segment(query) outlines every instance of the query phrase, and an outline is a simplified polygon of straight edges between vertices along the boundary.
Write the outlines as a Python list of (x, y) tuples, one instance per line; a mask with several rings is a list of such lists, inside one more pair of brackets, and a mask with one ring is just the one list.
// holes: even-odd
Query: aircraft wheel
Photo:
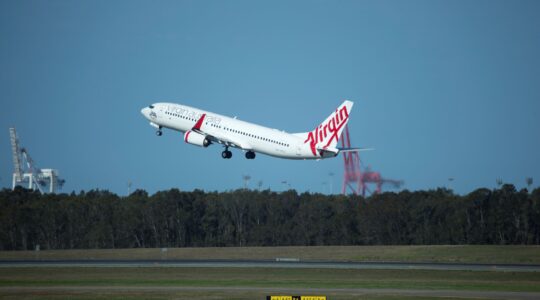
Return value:
[(226, 150), (222, 152), (222, 158), (226, 159), (230, 159), (232, 156), (232, 152), (227, 150)]

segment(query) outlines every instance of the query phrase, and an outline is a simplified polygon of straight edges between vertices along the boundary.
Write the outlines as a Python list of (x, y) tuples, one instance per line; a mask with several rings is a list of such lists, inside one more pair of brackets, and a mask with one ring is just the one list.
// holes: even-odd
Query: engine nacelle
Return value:
[(196, 132), (192, 131), (186, 131), (184, 135), (184, 141), (187, 143), (198, 146), (203, 147), (207, 147), (212, 143), (205, 136)]

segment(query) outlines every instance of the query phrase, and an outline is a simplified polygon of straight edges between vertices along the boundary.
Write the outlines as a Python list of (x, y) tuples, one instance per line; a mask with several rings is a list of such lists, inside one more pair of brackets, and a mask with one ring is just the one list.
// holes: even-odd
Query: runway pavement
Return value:
[(455, 290), (430, 290), (408, 289), (374, 288), (278, 288), (256, 287), (185, 287), (163, 286), (105, 286), (47, 286), (43, 287), (0, 287), (0, 294), (5, 293), (13, 296), (20, 295), (26, 295), (29, 293), (66, 293), (72, 296), (78, 293), (108, 293), (114, 295), (114, 293), (133, 292), (145, 294), (166, 293), (180, 293), (190, 291), (202, 292), (200, 291), (229, 293), (232, 292), (260, 292), (268, 294), (322, 294), (334, 296), (339, 295), (357, 296), (360, 298), (363, 296), (374, 295), (378, 296), (383, 295), (393, 296), (451, 298), (498, 299), (509, 299), (528, 300), (539, 299), (540, 293), (530, 292), (479, 291)]
[[(398, 270), (481, 271), (510, 272), (540, 272), (540, 265), (492, 264), (469, 264), (429, 263), (387, 262), (354, 262), (332, 261), (303, 261), (293, 258), (278, 258), (270, 260), (127, 260), (0, 260), (0, 268), (71, 267), (123, 267), (206, 268), (307, 268), (330, 269), (375, 269)], [(453, 290), (370, 288), (287, 288), (216, 286), (192, 287), (176, 286), (60, 286), (6, 286), (0, 287), (0, 294), (16, 296), (32, 293), (57, 293), (61, 295), (79, 293), (103, 293), (110, 295), (134, 292), (145, 294), (164, 293), (181, 293), (191, 291), (199, 291), (231, 293), (240, 292), (263, 292), (267, 294), (277, 293), (300, 294), (304, 293), (313, 294), (361, 296), (376, 295), (405, 296), (412, 297), (439, 297), (493, 299), (540, 299), (540, 292), (481, 291)]]
[(0, 267), (166, 267), (185, 268), (189, 267), (201, 268), (205, 267), (212, 268), (311, 268), (334, 269), (375, 269), (398, 270), (436, 270), (447, 271), (451, 270), (462, 271), (494, 271), (517, 272), (540, 272), (540, 265), (496, 264), (481, 264), (425, 263), (403, 262), (353, 262), (331, 261), (301, 261), (297, 259), (280, 258), (272, 260), (169, 260), (165, 259), (161, 260), (0, 260)]

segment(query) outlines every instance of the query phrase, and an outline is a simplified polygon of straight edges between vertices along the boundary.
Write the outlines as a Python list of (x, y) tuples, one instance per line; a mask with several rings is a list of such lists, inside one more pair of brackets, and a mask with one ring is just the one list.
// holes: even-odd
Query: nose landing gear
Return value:
[(160, 127), (156, 127), (159, 129), (156, 131), (156, 135), (158, 136), (162, 136), (163, 133), (161, 129), (162, 129), (162, 126), (158, 126)]

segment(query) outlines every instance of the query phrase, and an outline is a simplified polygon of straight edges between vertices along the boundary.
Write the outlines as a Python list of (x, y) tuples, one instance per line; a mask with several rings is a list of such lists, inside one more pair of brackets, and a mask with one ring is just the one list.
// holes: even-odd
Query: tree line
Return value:
[(480, 188), (466, 195), (456, 195), (451, 190), (440, 188), (436, 190), (377, 194), (370, 197), (300, 193), (293, 190), (283, 192), (240, 190), (227, 192), (181, 191), (173, 189), (149, 195), (144, 190), (138, 190), (125, 198), (102, 190), (66, 194), (43, 194), (18, 187), (14, 190), (0, 190), (0, 250), (32, 250), (38, 245), (43, 249), (177, 247), (258, 246), (311, 245), (405, 245), (440, 244), (540, 244), (540, 189), (517, 191), (513, 185), (506, 184), (495, 190)]

